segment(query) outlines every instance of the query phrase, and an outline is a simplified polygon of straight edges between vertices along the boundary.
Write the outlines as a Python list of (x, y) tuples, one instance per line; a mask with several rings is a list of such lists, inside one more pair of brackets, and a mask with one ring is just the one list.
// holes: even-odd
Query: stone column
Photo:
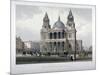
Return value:
[(52, 41), (52, 53), (54, 49), (54, 43)]
[(48, 33), (48, 39), (50, 39), (50, 33)]
[(47, 50), (49, 53), (49, 41), (47, 44)]
[(58, 42), (56, 42), (56, 52), (58, 52)]
[(60, 32), (60, 37), (62, 40), (62, 32)]
[(62, 49), (62, 43), (60, 41), (60, 53)]
[(58, 51), (60, 51), (60, 42), (58, 42)]
[(59, 36), (58, 33), (57, 31), (57, 33), (57, 40)]
[(48, 50), (50, 53), (50, 42), (48, 42)]
[(50, 44), (50, 51), (52, 51), (52, 41)]

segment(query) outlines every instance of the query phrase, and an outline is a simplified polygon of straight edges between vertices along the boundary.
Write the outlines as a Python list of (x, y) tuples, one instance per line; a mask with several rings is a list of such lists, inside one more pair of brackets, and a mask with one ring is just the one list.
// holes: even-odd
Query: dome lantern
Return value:
[(60, 19), (60, 15), (58, 18), (58, 21), (55, 22), (53, 26), (54, 29), (65, 29), (65, 25), (63, 23)]

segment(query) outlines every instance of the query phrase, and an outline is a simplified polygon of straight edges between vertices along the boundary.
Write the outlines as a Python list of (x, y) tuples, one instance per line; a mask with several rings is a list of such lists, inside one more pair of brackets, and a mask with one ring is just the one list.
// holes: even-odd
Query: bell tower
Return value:
[(46, 12), (44, 17), (43, 20), (43, 24), (42, 28), (48, 29), (47, 30), (51, 28), (49, 24), (49, 18), (47, 12)]
[(68, 38), (71, 40), (74, 40), (76, 35), (76, 30), (75, 26), (74, 17), (71, 10), (70, 9), (67, 19), (67, 25), (69, 28)]
[[(70, 9), (67, 19), (68, 19), (67, 22), (67, 27), (68, 25), (70, 29), (69, 29), (68, 34), (69, 44), (69, 48), (70, 46), (73, 52), (74, 50), (74, 58), (76, 61), (76, 30), (75, 26), (74, 17), (71, 10)], [(71, 41), (70, 42), (70, 40), (71, 40)]]
[(67, 19), (68, 19), (67, 24), (69, 27), (74, 28), (75, 28), (74, 18), (71, 10), (70, 9)]

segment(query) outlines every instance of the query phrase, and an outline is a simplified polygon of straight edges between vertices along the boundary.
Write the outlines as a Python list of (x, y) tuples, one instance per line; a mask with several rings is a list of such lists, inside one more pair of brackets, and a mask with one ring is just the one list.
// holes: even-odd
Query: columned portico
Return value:
[(65, 38), (65, 36), (64, 32), (50, 32), (49, 34), (48, 32), (49, 39), (61, 39)]

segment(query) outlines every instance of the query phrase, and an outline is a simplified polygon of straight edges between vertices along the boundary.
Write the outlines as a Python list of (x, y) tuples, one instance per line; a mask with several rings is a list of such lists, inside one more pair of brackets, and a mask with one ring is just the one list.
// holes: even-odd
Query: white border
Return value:
[[(96, 10), (94, 5), (80, 5), (68, 4), (52, 3), (46, 3), (36, 2), (30, 1), (24, 0), (26, 1), (11, 1), (11, 74), (15, 74), (30, 73), (35, 73), (50, 72), (54, 72), (65, 71), (69, 71), (84, 70), (91, 70), (96, 69), (96, 63), (95, 52), (96, 54), (95, 49), (96, 49), (95, 46), (95, 15), (96, 17), (95, 13), (95, 9)], [(15, 11), (16, 7), (16, 4), (24, 5), (28, 5), (43, 6), (48, 6), (52, 7), (50, 6), (57, 7), (67, 7), (72, 8), (70, 7), (79, 8), (91, 8), (92, 10), (92, 23), (93, 37), (92, 35), (93, 39), (93, 45), (92, 43), (93, 47), (93, 54), (92, 58), (93, 57), (92, 61), (84, 62), (74, 62), (76, 61), (72, 62), (70, 62), (64, 63), (66, 62), (60, 63), (47, 63), (43, 64), (45, 63), (37, 64), (30, 64), (20, 65), (16, 65), (16, 59), (15, 61), (16, 57), (15, 42), (16, 37), (15, 30), (16, 26), (15, 28), (15, 19), (16, 9)]]

